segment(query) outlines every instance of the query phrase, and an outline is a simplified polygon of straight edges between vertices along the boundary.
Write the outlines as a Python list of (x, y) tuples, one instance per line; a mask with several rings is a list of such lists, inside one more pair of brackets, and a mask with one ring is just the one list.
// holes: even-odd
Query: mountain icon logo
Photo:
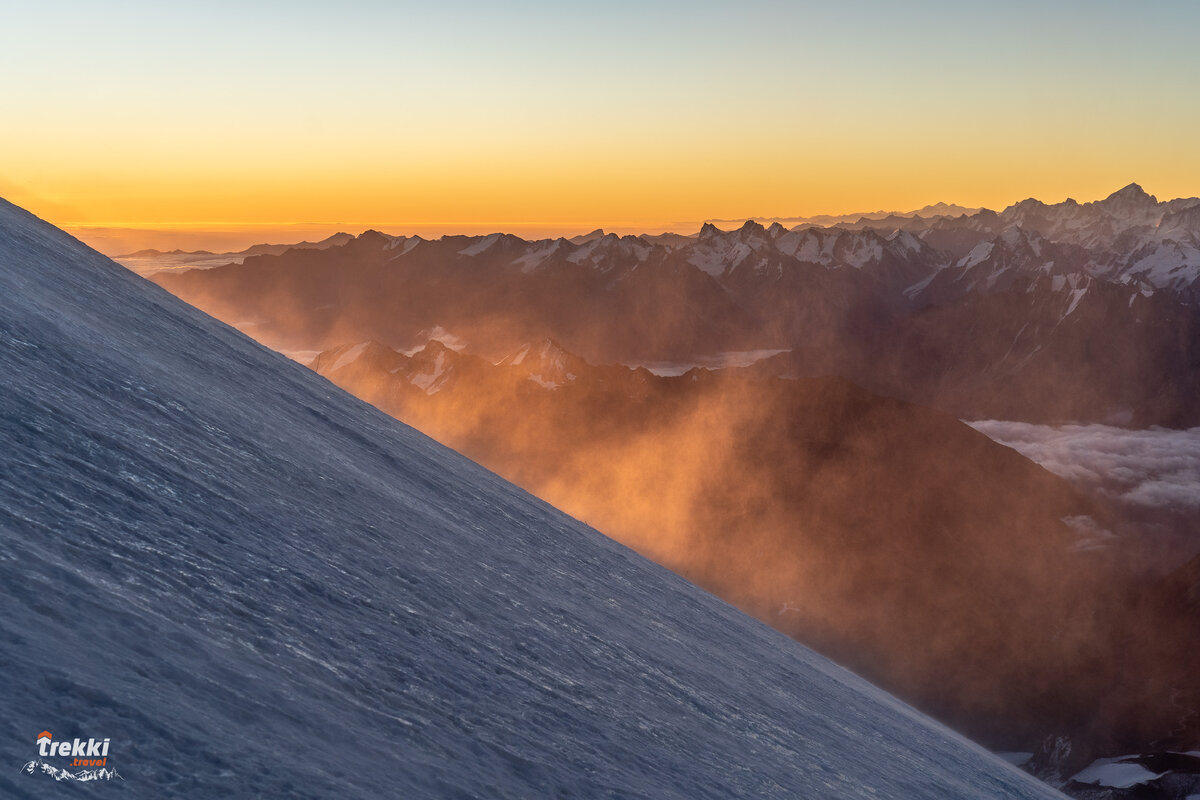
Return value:
[[(29, 775), (38, 774), (49, 775), (57, 781), (65, 780), (78, 781), (110, 780), (114, 778), (122, 778), (116, 770), (108, 766), (107, 758), (111, 739), (77, 738), (55, 742), (50, 731), (44, 730), (37, 735), (38, 758), (25, 763), (21, 771)], [(47, 759), (72, 758), (70, 765), (58, 766)]]

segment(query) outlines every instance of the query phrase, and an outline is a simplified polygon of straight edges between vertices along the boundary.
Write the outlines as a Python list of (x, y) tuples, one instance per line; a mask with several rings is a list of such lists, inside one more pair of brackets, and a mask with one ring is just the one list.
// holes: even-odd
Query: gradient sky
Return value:
[(403, 226), (665, 227), (677, 221), (915, 208), (938, 200), (1000, 208), (1022, 198), (1095, 200), (1134, 180), (1161, 198), (1200, 194), (1200, 47), (1200, 2), (1065, 2), (671, 1), (344, 2), (108, 2), (41, 0), (9, 5), (0, 26), (1, 195), (63, 225), (186, 226), (350, 223)]

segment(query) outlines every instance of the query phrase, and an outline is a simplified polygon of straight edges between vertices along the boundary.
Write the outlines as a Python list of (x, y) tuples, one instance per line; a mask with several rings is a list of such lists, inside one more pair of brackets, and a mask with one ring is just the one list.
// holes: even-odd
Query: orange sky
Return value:
[(1200, 119), (1194, 84), (1200, 61), (1190, 33), (1200, 28), (1200, 6), (1182, 0), (1157, 3), (1155, 12), (1116, 2), (1014, 2), (991, 8), (932, 0), (917, 2), (612, 2), (596, 6), (530, 0), (510, 5), (455, 0), (437, 5), (376, 1), (154, 4), (128, 0), (106, 4), (48, 0), (14, 11), (0, 32), (1, 101), (9, 111), (0, 133), (0, 195), (66, 227), (191, 232), (169, 240), (200, 247), (223, 240), (211, 232), (264, 236), (378, 228), (401, 234), (505, 229), (529, 235), (690, 227), (705, 219), (911, 209), (939, 201), (999, 208), (1023, 198), (1095, 200), (1134, 180), (1161, 198), (1200, 194), (1200, 158), (1193, 143)]

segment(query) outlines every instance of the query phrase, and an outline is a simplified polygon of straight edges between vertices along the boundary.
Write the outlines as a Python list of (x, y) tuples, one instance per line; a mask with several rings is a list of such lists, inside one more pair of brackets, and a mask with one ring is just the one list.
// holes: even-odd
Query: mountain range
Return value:
[(113, 260), (140, 274), (147, 275), (162, 271), (202, 268), (240, 262), (251, 255), (278, 254), (294, 249), (323, 249), (344, 244), (353, 238), (350, 234), (337, 233), (316, 242), (303, 241), (291, 244), (257, 244), (240, 251), (217, 253), (205, 250), (185, 251), (181, 249), (162, 251), (151, 248), (114, 256)]
[(531, 341), (550, 338), (592, 363), (695, 362), (728, 351), (786, 350), (760, 369), (782, 377), (840, 375), (874, 392), (936, 407), (963, 418), (996, 418), (1043, 422), (1084, 421), (1185, 427), (1200, 424), (1200, 314), (1196, 313), (1200, 273), (1200, 198), (1159, 201), (1134, 184), (1094, 203), (1022, 201), (998, 213), (879, 220), (855, 227), (763, 226), (751, 220), (731, 232), (707, 224), (695, 237), (602, 236), (532, 241), (505, 234), (432, 240), (367, 232), (340, 246), (247, 257), (242, 264), (154, 277), (164, 287), (280, 349), (314, 351), (369, 339), (407, 350), (425, 344), (422, 334), (439, 327), (452, 333), (473, 351), (495, 360)]
[[(907, 212), (886, 211), (864, 212), (838, 215), (824, 214), (810, 216), (780, 217), (752, 217), (753, 221), (766, 225), (777, 222), (790, 227), (805, 225), (826, 227), (836, 225), (849, 225), (865, 223), (891, 218), (931, 218), (943, 216), (956, 217), (965, 214), (975, 214), (981, 209), (940, 202)], [(725, 227), (731, 224), (739, 225), (745, 220), (711, 219), (705, 221), (719, 227)]]

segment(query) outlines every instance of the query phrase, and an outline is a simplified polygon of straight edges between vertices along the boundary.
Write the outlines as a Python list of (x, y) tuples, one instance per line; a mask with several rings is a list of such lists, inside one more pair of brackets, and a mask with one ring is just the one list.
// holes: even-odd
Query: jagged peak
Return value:
[[(382, 246), (389, 244), (394, 238), (375, 229), (368, 229), (352, 239), (353, 242), (361, 245)], [(349, 240), (346, 244), (351, 244)]]
[(722, 236), (724, 232), (719, 229), (713, 224), (709, 222), (703, 224), (699, 234), (699, 239), (705, 239)]
[(520, 367), (525, 370), (545, 370), (549, 365), (558, 368), (562, 368), (569, 362), (579, 361), (579, 357), (567, 350), (553, 338), (544, 337), (538, 340), (528, 341), (497, 362), (497, 366)]
[(309, 366), (316, 371), (323, 374), (357, 363), (377, 363), (380, 359), (405, 358), (390, 347), (375, 340), (366, 340), (361, 342), (339, 345), (317, 354)]
[(551, 337), (544, 337), (536, 344), (539, 354), (544, 358), (553, 358), (559, 356), (570, 356), (571, 354), (561, 344)]
[(1011, 248), (1024, 244), (1028, 244), (1036, 238), (1040, 239), (1040, 236), (1017, 225), (1011, 225), (1003, 230), (994, 241), (1002, 243)]
[(602, 228), (598, 228), (587, 233), (571, 237), (567, 237), (567, 241), (577, 246), (582, 246), (603, 238), (607, 234)]
[(436, 338), (431, 338), (418, 350), (414, 353), (414, 357), (422, 354), (429, 355), (434, 355), (445, 352), (456, 352), (444, 342), (440, 339)]
[(1157, 199), (1153, 195), (1149, 195), (1140, 185), (1136, 183), (1131, 183), (1108, 196), (1103, 202), (1117, 201), (1132, 202), (1142, 202), (1157, 203)]
[(902, 228), (897, 228), (885, 237), (886, 241), (890, 243), (897, 244), (908, 249), (919, 249), (924, 246), (924, 242), (915, 234)]

